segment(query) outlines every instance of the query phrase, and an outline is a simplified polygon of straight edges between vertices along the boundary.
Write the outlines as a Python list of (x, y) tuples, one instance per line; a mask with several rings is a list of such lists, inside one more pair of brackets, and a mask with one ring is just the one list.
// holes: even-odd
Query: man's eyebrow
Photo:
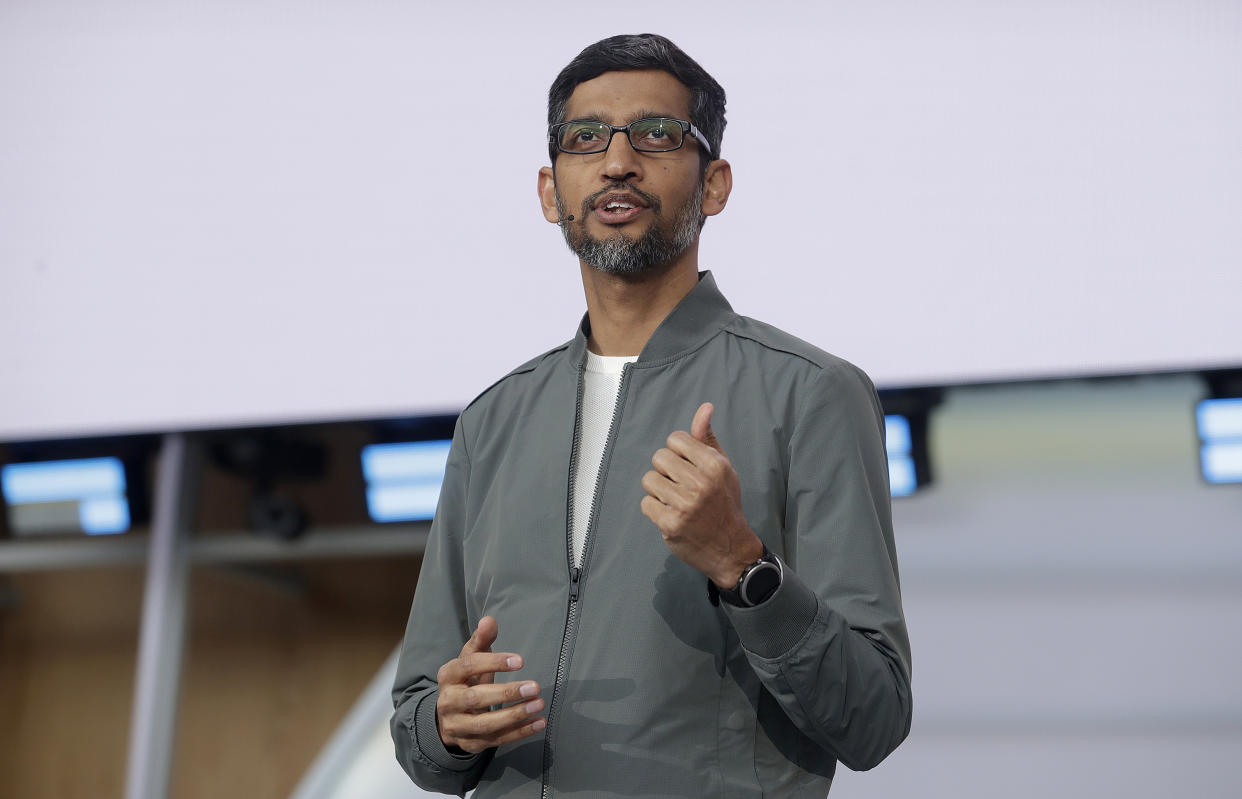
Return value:
[[(625, 118), (626, 124), (642, 119), (651, 118), (679, 118), (672, 114), (665, 112), (648, 109), (639, 110), (632, 113)], [(613, 115), (600, 111), (595, 111), (570, 117), (566, 121), (591, 121), (609, 124), (609, 118)]]

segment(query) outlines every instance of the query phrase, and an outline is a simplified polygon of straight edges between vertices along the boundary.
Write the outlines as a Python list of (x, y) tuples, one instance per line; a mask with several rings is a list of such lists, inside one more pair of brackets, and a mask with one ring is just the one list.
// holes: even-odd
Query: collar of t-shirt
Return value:
[(586, 369), (590, 373), (621, 375), (625, 364), (634, 362), (638, 359), (638, 355), (630, 356), (608, 356), (598, 355), (588, 350), (587, 354)]

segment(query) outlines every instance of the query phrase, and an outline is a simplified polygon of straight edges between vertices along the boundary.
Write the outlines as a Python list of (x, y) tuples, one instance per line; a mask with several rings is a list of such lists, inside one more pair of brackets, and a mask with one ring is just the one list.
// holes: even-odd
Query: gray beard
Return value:
[[(637, 240), (631, 239), (619, 231), (604, 239), (595, 238), (587, 232), (586, 221), (591, 209), (584, 208), (578, 221), (560, 225), (567, 245), (582, 261), (595, 269), (609, 274), (632, 276), (658, 270), (679, 256), (695, 242), (702, 226), (701, 208), (704, 186), (701, 180), (696, 191), (676, 212), (672, 221), (671, 233), (665, 229), (658, 200), (652, 200), (650, 208), (656, 217), (655, 223)], [(563, 220), (567, 215), (558, 191), (556, 195), (557, 210)]]

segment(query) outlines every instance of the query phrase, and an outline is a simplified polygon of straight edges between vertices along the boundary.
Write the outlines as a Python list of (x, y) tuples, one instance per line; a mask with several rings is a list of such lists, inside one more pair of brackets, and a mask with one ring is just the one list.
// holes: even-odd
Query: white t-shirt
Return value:
[(577, 467), (573, 477), (571, 501), (573, 510), (572, 529), (573, 564), (581, 564), (595, 491), (605, 447), (616, 408), (624, 365), (636, 361), (638, 356), (601, 356), (587, 351), (582, 404), (575, 434), (578, 442)]

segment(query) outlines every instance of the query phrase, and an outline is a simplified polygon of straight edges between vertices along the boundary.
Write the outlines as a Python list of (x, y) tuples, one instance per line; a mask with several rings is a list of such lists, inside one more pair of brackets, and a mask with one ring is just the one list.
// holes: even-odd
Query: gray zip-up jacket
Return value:
[[(882, 413), (870, 380), (857, 368), (770, 326), (735, 314), (707, 272), (660, 326), (635, 362), (626, 366), (597, 486), (582, 565), (572, 569), (569, 558), (569, 492), (586, 346), (585, 333), (515, 369), (479, 396), (458, 419), (436, 516), (431, 529), (398, 667), (391, 728), (400, 765), (425, 789), (460, 794), (477, 785), (475, 796), (825, 796), (838, 760), (855, 770), (875, 766), (907, 736), (911, 719), (910, 658), (891, 523)], [(709, 602), (706, 578), (671, 554), (657, 529), (640, 511), (641, 479), (670, 432), (687, 428), (698, 405), (714, 402), (713, 430), (740, 478), (744, 514), (752, 528), (785, 565), (783, 586), (759, 607), (746, 609)], [(541, 734), (470, 757), (457, 757), (443, 746), (436, 728), (437, 670), (455, 657), (482, 615), (495, 616), (500, 633), (492, 650), (520, 653), (526, 667), (496, 680), (537, 680), (547, 703), (547, 727)]]

